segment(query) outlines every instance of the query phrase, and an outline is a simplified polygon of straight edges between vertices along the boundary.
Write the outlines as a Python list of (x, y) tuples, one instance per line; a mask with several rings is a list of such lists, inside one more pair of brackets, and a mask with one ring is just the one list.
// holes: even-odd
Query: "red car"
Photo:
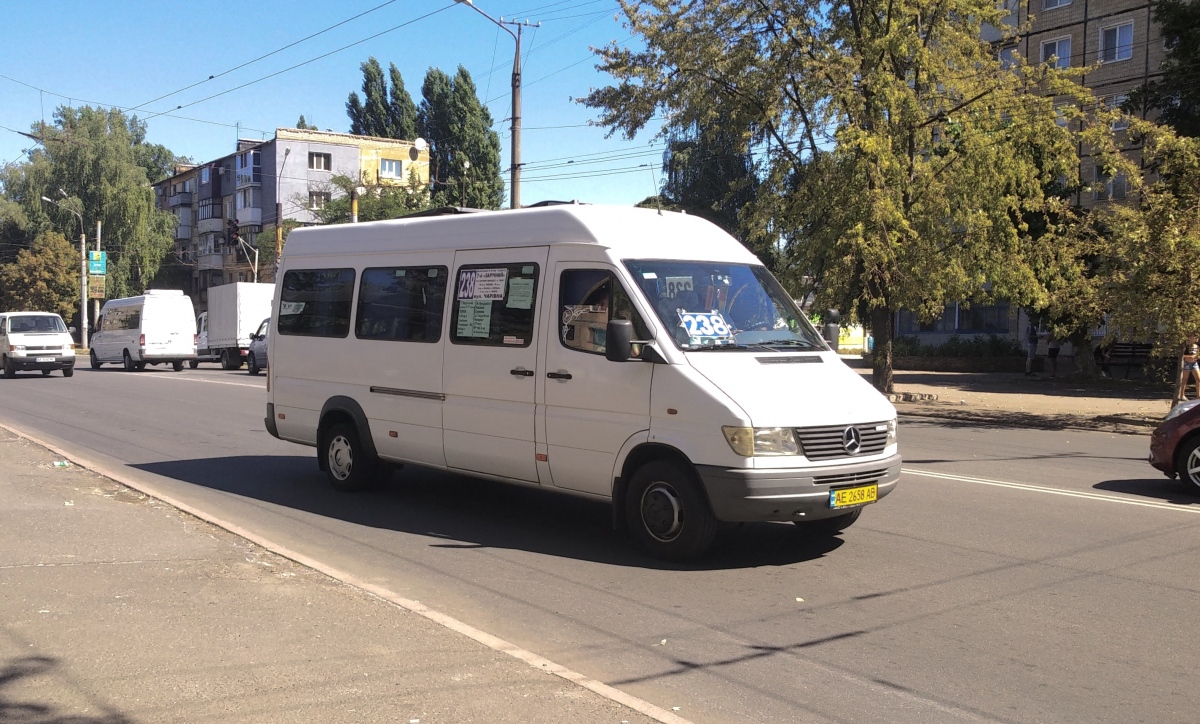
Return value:
[(1152, 466), (1173, 478), (1177, 473), (1181, 481), (1191, 492), (1200, 494), (1200, 400), (1176, 405), (1166, 420), (1152, 433), (1149, 461)]

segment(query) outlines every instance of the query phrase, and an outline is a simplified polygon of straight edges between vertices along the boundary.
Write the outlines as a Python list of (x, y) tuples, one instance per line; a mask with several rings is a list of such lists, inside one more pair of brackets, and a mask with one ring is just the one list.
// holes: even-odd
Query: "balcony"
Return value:
[(190, 225), (181, 225), (176, 226), (174, 238), (177, 240), (188, 240), (192, 238), (193, 227)]
[(216, 218), (202, 219), (197, 222), (197, 227), (198, 233), (220, 233), (225, 229), (225, 224), (222, 218), (218, 217)]
[(190, 192), (181, 192), (169, 197), (169, 208), (175, 208), (181, 206), (191, 206), (193, 194)]
[(218, 253), (207, 253), (198, 255), (196, 268), (200, 271), (207, 270), (219, 270), (223, 269), (223, 254)]
[(236, 216), (239, 226), (261, 226), (262, 222), (262, 209), (258, 207), (237, 208)]

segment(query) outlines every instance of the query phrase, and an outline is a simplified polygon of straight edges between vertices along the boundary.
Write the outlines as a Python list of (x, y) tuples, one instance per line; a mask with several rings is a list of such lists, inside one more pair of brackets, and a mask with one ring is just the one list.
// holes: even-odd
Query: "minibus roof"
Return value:
[(618, 259), (687, 259), (750, 264), (761, 263), (742, 244), (715, 225), (699, 217), (673, 212), (631, 207), (569, 204), (555, 206), (302, 228), (292, 231), (284, 248), (284, 257), (295, 257), (384, 253), (399, 251), (450, 251), (462, 249), (485, 249), (570, 244), (595, 245), (611, 250)]

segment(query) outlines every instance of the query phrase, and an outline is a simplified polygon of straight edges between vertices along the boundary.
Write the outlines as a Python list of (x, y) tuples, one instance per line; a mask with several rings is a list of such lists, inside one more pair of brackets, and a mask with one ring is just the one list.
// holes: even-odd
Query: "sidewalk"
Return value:
[(311, 722), (649, 722), (649, 718), (554, 675), (539, 670), (415, 614), (273, 554), (227, 532), (77, 466), (57, 467), (52, 453), (0, 429), (0, 697), (0, 721), (117, 724), (146, 721)]
[[(974, 373), (899, 371), (894, 373), (895, 391), (911, 397), (937, 397), (932, 400), (894, 402), (901, 415), (941, 418), (991, 424), (1049, 429), (1082, 429), (1135, 434), (1148, 434), (1164, 419), (1170, 408), (1170, 390), (1139, 381), (1053, 379), (1046, 376), (1026, 377), (1020, 373)], [(872, 371), (863, 361), (851, 358), (845, 360), (869, 381)]]

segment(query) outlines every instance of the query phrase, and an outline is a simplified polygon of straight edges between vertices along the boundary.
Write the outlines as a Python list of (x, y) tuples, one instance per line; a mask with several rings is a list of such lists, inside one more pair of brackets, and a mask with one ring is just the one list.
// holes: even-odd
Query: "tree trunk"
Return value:
[(1088, 379), (1096, 379), (1099, 374), (1099, 368), (1096, 362), (1094, 349), (1092, 345), (1092, 338), (1089, 331), (1082, 334), (1072, 335), (1069, 339), (1075, 351), (1075, 372), (1081, 377)]
[(894, 334), (894, 315), (892, 310), (888, 308), (874, 308), (871, 312), (871, 326), (874, 339), (872, 384), (882, 393), (889, 394), (894, 393), (894, 380), (892, 362)]

